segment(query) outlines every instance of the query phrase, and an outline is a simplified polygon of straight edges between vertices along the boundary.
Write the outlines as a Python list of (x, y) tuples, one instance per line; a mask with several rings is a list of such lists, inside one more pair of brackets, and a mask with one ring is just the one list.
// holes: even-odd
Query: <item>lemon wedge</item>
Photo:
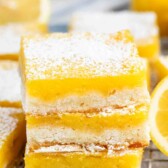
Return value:
[(154, 90), (153, 94), (152, 95), (151, 107), (150, 109), (149, 118), (151, 130), (151, 138), (154, 143), (164, 154), (168, 156), (168, 77), (167, 77), (161, 81)]

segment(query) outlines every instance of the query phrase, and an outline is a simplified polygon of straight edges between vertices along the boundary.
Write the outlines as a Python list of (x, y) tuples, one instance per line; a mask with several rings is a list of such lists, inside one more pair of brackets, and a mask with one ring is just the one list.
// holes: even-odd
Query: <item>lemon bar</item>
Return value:
[(23, 151), (26, 139), (25, 130), (25, 119), (24, 114), (22, 110), (18, 108), (0, 108), (0, 168), (5, 168), (14, 164), (14, 161), (23, 154)]
[(94, 113), (68, 113), (61, 115), (53, 115), (51, 114), (47, 116), (33, 116), (27, 115), (26, 119), (27, 121), (27, 144), (33, 149), (39, 147), (43, 147), (49, 144), (55, 145), (56, 144), (81, 144), (79, 145), (88, 144), (100, 144), (106, 146), (113, 146), (114, 150), (116, 148), (126, 149), (132, 147), (140, 148), (148, 146), (149, 142), (149, 130), (147, 122), (149, 108), (145, 107), (140, 107), (136, 109), (132, 108), (125, 108), (115, 111), (108, 111), (99, 112), (98, 114)]
[(96, 112), (103, 111), (108, 107), (113, 110), (124, 107), (131, 106), (137, 106), (145, 104), (149, 104), (149, 94), (147, 89), (146, 74), (146, 63), (138, 55), (137, 50), (130, 34), (129, 31), (124, 31), (114, 34), (82, 33), (68, 33), (39, 36), (34, 37), (30, 35), (22, 39), (20, 59), (23, 93), (23, 106), (26, 113), (36, 115), (44, 115), (54, 113), (89, 112), (93, 111)]
[(42, 33), (46, 31), (42, 30), (41, 29), (38, 25), (34, 23), (30, 24), (26, 23), (25, 24), (21, 23), (8, 23), (6, 24), (0, 25), (0, 59), (4, 59), (17, 60), (20, 48), (20, 44), (21, 36), (24, 35), (31, 34)]
[(30, 22), (36, 24), (42, 28), (40, 29), (46, 29), (49, 19), (50, 12), (49, 5), (49, 0), (6, 0), (1, 0), (0, 3), (0, 24), (17, 23), (26, 23)]
[(141, 56), (150, 59), (152, 59), (158, 56), (160, 51), (159, 38), (158, 28), (157, 25), (156, 20), (156, 16), (155, 14), (151, 12), (146, 13), (123, 11), (125, 12), (98, 13), (93, 13), (81, 12), (75, 13), (72, 17), (69, 25), (69, 29), (70, 31), (87, 32), (95, 32), (108, 33), (112, 33), (126, 29), (130, 30), (134, 38), (138, 48), (139, 54)]
[(7, 107), (21, 107), (21, 98), (20, 87), (21, 82), (20, 77), (18, 71), (18, 62), (14, 61), (1, 60), (0, 63), (0, 106)]
[(162, 1), (154, 0), (132, 0), (132, 9), (138, 11), (151, 11), (156, 12), (156, 13), (158, 17), (158, 21), (160, 29), (160, 32), (162, 36), (168, 36), (168, 1), (166, 0), (160, 0)]
[(137, 150), (137, 149), (132, 150), (120, 151), (116, 151), (108, 150), (104, 147), (96, 146), (92, 146), (84, 148), (84, 147), (76, 145), (63, 145), (65, 146), (58, 145), (54, 145), (56, 146), (47, 147), (38, 149), (34, 151), (30, 151), (26, 153), (25, 160), (26, 168), (54, 168), (56, 167), (77, 168), (81, 167), (86, 168), (93, 168), (97, 167), (101, 168), (106, 167), (114, 168), (118, 167), (121, 168), (141, 168), (142, 149)]

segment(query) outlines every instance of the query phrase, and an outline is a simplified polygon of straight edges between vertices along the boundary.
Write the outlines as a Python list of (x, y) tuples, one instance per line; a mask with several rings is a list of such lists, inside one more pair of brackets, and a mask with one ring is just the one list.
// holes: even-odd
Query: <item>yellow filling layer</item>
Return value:
[(106, 129), (114, 128), (121, 129), (128, 128), (128, 126), (136, 126), (143, 123), (147, 121), (148, 115), (148, 111), (147, 109), (143, 110), (138, 109), (136, 112), (132, 112), (127, 114), (123, 114), (123, 115), (119, 113), (108, 115), (109, 116), (105, 115), (96, 114), (92, 115), (80, 113), (67, 113), (60, 116), (55, 115), (43, 116), (27, 116), (27, 127), (30, 128), (36, 127), (44, 125), (46, 126), (47, 125), (55, 127), (63, 126), (64, 127), (69, 127), (76, 130), (85, 131), (91, 130), (92, 131), (98, 133), (101, 131), (108, 130)]
[(140, 168), (142, 155), (142, 150), (137, 150), (135, 151), (126, 153), (122, 155), (114, 155), (110, 156), (105, 153), (88, 155), (83, 153), (84, 154), (78, 153), (58, 153), (31, 153), (26, 155), (25, 160), (25, 168), (57, 168), (55, 167), (62, 168), (80, 168), (78, 167), (87, 168), (96, 168), (94, 167), (103, 168), (117, 168), (115, 167), (124, 168)]
[(26, 133), (25, 126), (25, 119), (23, 114), (18, 114), (13, 116), (15, 117), (19, 120), (18, 124), (16, 128), (12, 133), (7, 136), (3, 144), (0, 148), (0, 167), (3, 168), (8, 166), (12, 164), (13, 164), (13, 162), (17, 160), (17, 158), (23, 154), (22, 151), (24, 149), (25, 141), (26, 143), (26, 138), (25, 131)]
[(84, 95), (90, 92), (97, 92), (104, 96), (110, 96), (116, 90), (114, 89), (119, 89), (137, 87), (144, 86), (144, 84), (146, 80), (146, 71), (142, 71), (137, 74), (131, 75), (125, 75), (113, 77), (107, 77), (87, 78), (85, 79), (81, 78), (65, 79), (59, 80), (55, 79), (47, 80), (31, 80), (26, 82), (26, 86), (28, 95), (32, 97), (38, 98), (44, 101), (54, 101), (65, 96), (78, 95)]
[(139, 55), (145, 58), (152, 59), (158, 57), (160, 53), (160, 45), (159, 38), (160, 37), (156, 36), (152, 38), (151, 37), (151, 42), (149, 43), (144, 42), (146, 41), (141, 41), (137, 42), (138, 52), (139, 50)]

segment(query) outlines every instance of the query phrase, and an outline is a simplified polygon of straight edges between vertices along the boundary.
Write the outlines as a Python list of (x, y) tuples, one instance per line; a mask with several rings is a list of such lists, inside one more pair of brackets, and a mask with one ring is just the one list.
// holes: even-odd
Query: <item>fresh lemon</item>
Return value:
[(151, 130), (151, 137), (154, 143), (164, 154), (168, 156), (168, 77), (167, 77), (161, 81), (154, 90), (153, 94), (152, 95), (151, 107), (150, 109), (149, 118)]

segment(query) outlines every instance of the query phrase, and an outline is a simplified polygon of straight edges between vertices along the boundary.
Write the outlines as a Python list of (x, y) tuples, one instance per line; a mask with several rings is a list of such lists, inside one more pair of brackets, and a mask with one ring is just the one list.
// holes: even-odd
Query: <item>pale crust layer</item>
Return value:
[(144, 104), (144, 103), (148, 105), (150, 103), (150, 99), (147, 87), (136, 87), (138, 88), (129, 89), (115, 90), (111, 95), (107, 96), (102, 96), (101, 94), (94, 92), (92, 92), (82, 96), (74, 95), (68, 96), (64, 98), (61, 98), (56, 101), (51, 103), (38, 100), (31, 97), (27, 97), (23, 102), (23, 106), (26, 113), (32, 115), (46, 115), (52, 113), (56, 113), (73, 112), (82, 112), (80, 113), (87, 112), (102, 112), (107, 111), (108, 107), (109, 107), (114, 111), (117, 109), (121, 109), (125, 107), (134, 106), (138, 106)]
[(85, 131), (75, 130), (71, 128), (61, 127), (57, 127), (43, 126), (35, 128), (28, 128), (27, 131), (27, 142), (29, 146), (33, 149), (33, 148), (37, 148), (45, 146), (48, 146), (56, 144), (95, 144), (116, 146), (122, 148), (128, 148), (131, 146), (144, 147), (148, 145), (149, 141), (149, 129), (147, 125), (147, 123), (145, 123), (138, 126), (134, 127), (132, 127), (128, 126), (127, 129), (122, 130), (118, 129), (115, 129), (105, 130), (98, 133), (94, 132), (92, 132), (92, 130)]

